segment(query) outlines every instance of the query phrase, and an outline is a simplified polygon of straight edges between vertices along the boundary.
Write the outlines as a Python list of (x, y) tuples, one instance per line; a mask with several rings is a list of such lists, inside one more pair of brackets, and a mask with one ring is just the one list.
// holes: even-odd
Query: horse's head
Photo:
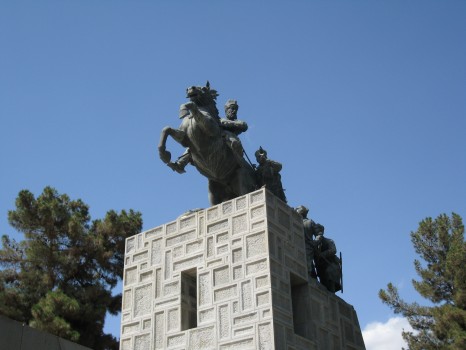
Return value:
[(186, 89), (187, 98), (189, 98), (191, 102), (195, 103), (198, 107), (202, 107), (209, 108), (214, 117), (218, 117), (218, 111), (216, 107), (216, 99), (218, 95), (217, 90), (211, 89), (209, 83), (207, 80), (206, 86), (202, 87), (200, 86), (192, 86)]

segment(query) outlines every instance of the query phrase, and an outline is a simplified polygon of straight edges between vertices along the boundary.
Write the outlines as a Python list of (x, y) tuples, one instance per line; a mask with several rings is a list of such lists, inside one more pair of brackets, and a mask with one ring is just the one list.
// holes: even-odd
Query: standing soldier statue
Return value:
[(336, 246), (333, 240), (324, 237), (324, 226), (316, 223), (313, 228), (313, 233), (316, 237), (314, 241), (314, 259), (318, 276), (320, 281), (329, 291), (334, 293), (343, 289), (342, 282), (342, 270), (341, 259), (337, 257), (336, 252), (337, 254)]
[(267, 151), (260, 147), (255, 153), (256, 159), (259, 165), (256, 169), (256, 173), (259, 187), (265, 186), (269, 190), (276, 196), (286, 203), (287, 202), (285, 194), (282, 185), (280, 172), (282, 168), (282, 164), (278, 162), (271, 160), (267, 158)]
[(336, 256), (336, 246), (333, 240), (324, 237), (324, 226), (309, 219), (307, 216), (309, 209), (302, 205), (294, 209), (303, 219), (303, 226), (308, 274), (309, 279), (319, 277), (320, 282), (331, 292), (335, 293), (343, 288), (342, 283), (342, 260)]
[(303, 223), (305, 244), (306, 257), (308, 274), (308, 279), (317, 279), (317, 275), (314, 263), (314, 248), (313, 231), (313, 227), (315, 223), (307, 217), (309, 209), (302, 205), (294, 209), (303, 219)]

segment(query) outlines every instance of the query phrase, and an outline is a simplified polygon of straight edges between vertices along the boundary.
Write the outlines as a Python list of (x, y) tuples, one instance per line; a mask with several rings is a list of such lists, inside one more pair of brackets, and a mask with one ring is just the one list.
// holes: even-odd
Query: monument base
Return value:
[(251, 193), (206, 209), (180, 216), (177, 220), (128, 238), (126, 244), (120, 350), (172, 349), (221, 349), (225, 350), (242, 349), (303, 349), (347, 349), (354, 350), (365, 349), (355, 310), (339, 297), (329, 292), (315, 280), (307, 281), (302, 218), (284, 203), (264, 189)]

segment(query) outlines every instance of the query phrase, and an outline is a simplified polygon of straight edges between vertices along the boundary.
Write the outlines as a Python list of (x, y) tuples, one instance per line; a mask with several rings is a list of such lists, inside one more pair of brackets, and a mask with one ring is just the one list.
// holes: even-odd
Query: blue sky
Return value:
[[(310, 206), (310, 217), (326, 226), (326, 235), (334, 239), (344, 258), (345, 293), (340, 296), (356, 308), (362, 328), (372, 322), (385, 322), (394, 315), (378, 300), (377, 291), (391, 281), (400, 287), (401, 294), (408, 300), (419, 300), (411, 285), (414, 255), (409, 235), (423, 218), (453, 211), (466, 218), (466, 1), (303, 1), (1, 1), (0, 10), (0, 233), (20, 238), (7, 223), (7, 211), (14, 208), (14, 201), (20, 189), (29, 189), (38, 196), (47, 184), (89, 204), (93, 218), (102, 218), (108, 209), (134, 209), (143, 212), (144, 230), (168, 222), (188, 209), (208, 206), (206, 181), (192, 166), (184, 176), (174, 173), (158, 159), (156, 148), (162, 127), (179, 125), (178, 108), (185, 101), (185, 87), (204, 84), (207, 79), (219, 91), (218, 106), (223, 116), (223, 106), (227, 99), (236, 98), (240, 106), (237, 117), (248, 122), (249, 130), (240, 137), (250, 158), (259, 146), (266, 148), (270, 158), (283, 163), (282, 178), (289, 204)], [(112, 318), (106, 328), (118, 335), (119, 320)], [(174, 156), (182, 153), (182, 148), (170, 141), (168, 146)]]

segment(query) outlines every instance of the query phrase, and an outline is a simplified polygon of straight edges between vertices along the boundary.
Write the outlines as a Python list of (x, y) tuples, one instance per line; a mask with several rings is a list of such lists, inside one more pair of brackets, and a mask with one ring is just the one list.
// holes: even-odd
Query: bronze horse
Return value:
[[(209, 81), (204, 88), (192, 86), (187, 89), (187, 97), (191, 101), (180, 106), (180, 116), (182, 122), (178, 130), (166, 126), (162, 131), (158, 148), (161, 160), (177, 172), (183, 173), (186, 164), (191, 163), (200, 173), (208, 178), (208, 185), (209, 199), (212, 206), (225, 201), (248, 193), (256, 189), (256, 182), (253, 168), (243, 158), (239, 159), (233, 154), (233, 150), (226, 143), (219, 120), (219, 115), (216, 104), (217, 91), (210, 88)], [(171, 154), (165, 149), (168, 135), (188, 150), (175, 162), (171, 162)]]

